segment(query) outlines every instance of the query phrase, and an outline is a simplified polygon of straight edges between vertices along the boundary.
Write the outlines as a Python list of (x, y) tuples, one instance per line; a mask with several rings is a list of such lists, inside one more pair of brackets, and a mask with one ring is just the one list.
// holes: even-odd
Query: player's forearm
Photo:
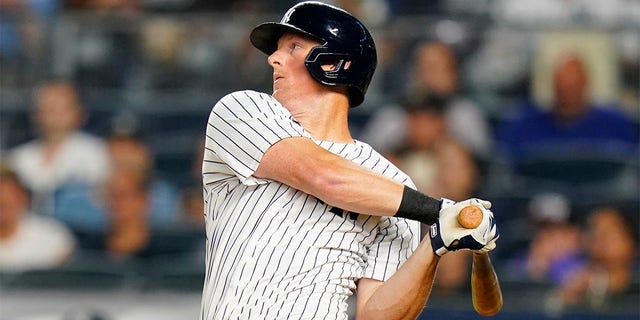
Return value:
[(442, 202), (387, 178), (368, 171), (359, 167), (354, 167), (333, 175), (339, 183), (334, 186), (326, 186), (317, 190), (323, 194), (317, 197), (332, 205), (339, 207), (345, 210), (377, 216), (392, 216), (410, 219), (430, 225), (437, 221), (441, 207)]
[(258, 177), (273, 179), (315, 196), (333, 206), (349, 211), (381, 216), (392, 216), (397, 212), (402, 198), (403, 186), (396, 182), (355, 164), (320, 147), (310, 140), (305, 138), (289, 138), (282, 140), (275, 144), (265, 153), (255, 174)]
[(435, 275), (438, 259), (431, 248), (429, 239), (427, 237), (412, 255), (392, 277), (376, 288), (374, 292), (367, 296), (366, 300), (358, 300), (357, 311), (357, 320), (382, 319), (389, 320), (414, 319), (421, 313), (430, 294)]
[(350, 165), (328, 173), (324, 181), (320, 182), (316, 185), (318, 189), (311, 191), (317, 193), (318, 197), (327, 203), (345, 210), (365, 214), (379, 216), (392, 216), (396, 214), (400, 205), (404, 186), (401, 184), (355, 165)]

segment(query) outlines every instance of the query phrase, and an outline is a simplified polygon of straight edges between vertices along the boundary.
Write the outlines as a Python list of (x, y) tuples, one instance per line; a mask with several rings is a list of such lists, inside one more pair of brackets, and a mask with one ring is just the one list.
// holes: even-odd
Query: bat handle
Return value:
[[(471, 285), (473, 306), (477, 313), (484, 316), (492, 316), (498, 313), (502, 309), (503, 301), (502, 292), (499, 283), (498, 278), (489, 256), (487, 252), (474, 252), (473, 256), (471, 278)], [(471, 205), (463, 208), (458, 215), (458, 221), (461, 226), (468, 229), (472, 229), (477, 227), (481, 224), (483, 216), (482, 210), (476, 206)]]

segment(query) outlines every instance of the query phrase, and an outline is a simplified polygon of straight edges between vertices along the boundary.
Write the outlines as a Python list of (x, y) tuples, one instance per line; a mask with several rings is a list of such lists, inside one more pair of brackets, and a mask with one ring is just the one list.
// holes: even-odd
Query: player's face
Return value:
[(273, 75), (273, 96), (286, 107), (289, 103), (308, 95), (313, 95), (323, 90), (323, 86), (312, 78), (305, 66), (304, 61), (310, 50), (314, 47), (320, 45), (320, 43), (311, 39), (292, 33), (286, 33), (278, 40), (278, 47), (276, 51), (268, 57), (268, 61), (274, 70)]

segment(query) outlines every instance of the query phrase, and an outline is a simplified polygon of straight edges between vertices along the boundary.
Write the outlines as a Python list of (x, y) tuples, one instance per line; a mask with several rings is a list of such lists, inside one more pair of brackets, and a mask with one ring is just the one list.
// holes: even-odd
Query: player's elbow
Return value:
[(341, 169), (339, 165), (335, 165), (324, 163), (324, 165), (315, 167), (311, 172), (308, 172), (308, 190), (304, 190), (308, 193), (332, 205), (337, 205), (343, 202), (345, 195), (349, 194), (348, 188), (350, 184), (348, 178), (348, 174)]
[(342, 202), (342, 197), (349, 193), (347, 191), (349, 184), (345, 175), (340, 173), (340, 171), (327, 166), (323, 166), (314, 171), (310, 176), (309, 193), (330, 204), (336, 204)]

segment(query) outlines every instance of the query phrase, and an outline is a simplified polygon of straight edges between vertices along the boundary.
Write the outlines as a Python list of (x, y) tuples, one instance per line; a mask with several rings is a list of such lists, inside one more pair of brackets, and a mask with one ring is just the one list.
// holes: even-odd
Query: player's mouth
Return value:
[(281, 75), (274, 73), (273, 76), (273, 81), (274, 83), (283, 78)]

